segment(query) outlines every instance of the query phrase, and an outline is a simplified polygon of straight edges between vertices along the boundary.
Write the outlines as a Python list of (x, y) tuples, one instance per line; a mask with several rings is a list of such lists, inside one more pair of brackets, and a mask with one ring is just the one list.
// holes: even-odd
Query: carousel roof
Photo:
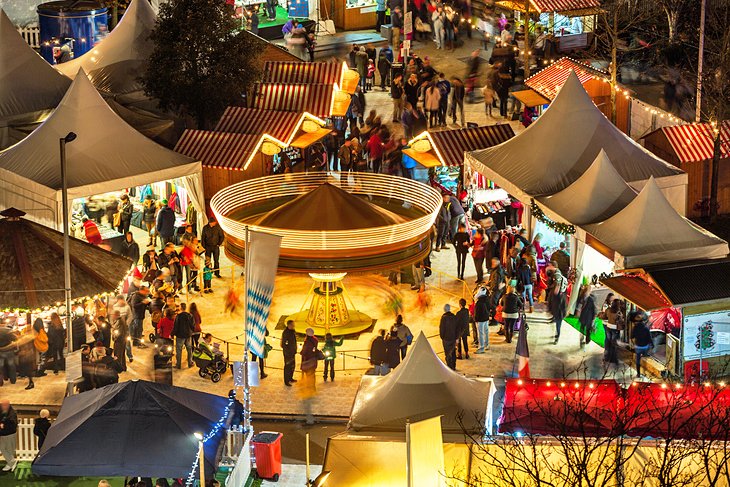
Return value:
[[(0, 308), (35, 308), (54, 305), (64, 300), (63, 233), (22, 218), (25, 213), (12, 207), (0, 212), (0, 262), (3, 270), (3, 277), (0, 281)], [(72, 299), (114, 291), (129, 272), (132, 262), (128, 259), (75, 238), (70, 238)]]
[(258, 219), (257, 224), (275, 228), (311, 231), (334, 230), (348, 230), (375, 227), (382, 227), (404, 222), (406, 219), (397, 214), (352, 194), (329, 183), (325, 182), (316, 188), (302, 195), (267, 213), (262, 217)]

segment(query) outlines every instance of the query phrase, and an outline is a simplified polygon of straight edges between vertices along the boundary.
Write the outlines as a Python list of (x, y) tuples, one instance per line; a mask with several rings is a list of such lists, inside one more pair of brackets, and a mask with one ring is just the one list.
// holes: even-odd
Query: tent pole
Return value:
[(413, 475), (412, 468), (413, 468), (411, 456), (411, 447), (410, 428), (411, 426), (409, 420), (406, 420), (406, 467), (407, 483), (407, 487), (413, 487)]
[(248, 326), (249, 317), (248, 300), (248, 292), (250, 283), (249, 279), (250, 275), (250, 242), (249, 227), (245, 226), (245, 259), (244, 266), (245, 284), (244, 307), (244, 372), (243, 376), (244, 402), (245, 411), (244, 416), (244, 430), (246, 434), (251, 431), (250, 410), (251, 407), (249, 381), (249, 349)]

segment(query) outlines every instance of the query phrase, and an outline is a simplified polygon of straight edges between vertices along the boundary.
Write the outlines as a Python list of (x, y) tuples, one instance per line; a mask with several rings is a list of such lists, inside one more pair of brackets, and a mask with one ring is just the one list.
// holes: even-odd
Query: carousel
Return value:
[(347, 335), (361, 332), (373, 324), (372, 318), (358, 310), (348, 294), (343, 281), (348, 273), (366, 273), (401, 268), (423, 260), (430, 251), (431, 231), (442, 202), (442, 196), (429, 186), (404, 178), (379, 174), (330, 172), (267, 176), (235, 184), (217, 193), (211, 200), (211, 207), (226, 235), (225, 252), (232, 260), (243, 264), (247, 229), (283, 236), (280, 252), (279, 271), (308, 273), (314, 281), (300, 311), (289, 316), (299, 334), (311, 326), (319, 336), (329, 333)]

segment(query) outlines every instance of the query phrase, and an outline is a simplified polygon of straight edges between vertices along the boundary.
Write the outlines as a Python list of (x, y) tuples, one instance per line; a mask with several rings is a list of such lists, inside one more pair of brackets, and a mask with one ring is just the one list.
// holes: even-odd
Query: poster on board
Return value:
[(730, 310), (690, 315), (685, 315), (683, 319), (683, 360), (695, 360), (701, 358), (718, 357), (730, 354)]

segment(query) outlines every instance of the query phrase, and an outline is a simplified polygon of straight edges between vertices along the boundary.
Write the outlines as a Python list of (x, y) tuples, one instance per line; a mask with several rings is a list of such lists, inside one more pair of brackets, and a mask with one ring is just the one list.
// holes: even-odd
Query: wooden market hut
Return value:
[(253, 107), (258, 109), (300, 112), (307, 112), (317, 117), (326, 118), (333, 116), (345, 116), (350, 103), (350, 94), (342, 90), (335, 84), (306, 84), (260, 83), (255, 86)]
[[(529, 107), (542, 106), (552, 101), (567, 79), (571, 71), (575, 73), (586, 91), (599, 109), (607, 118), (611, 119), (611, 87), (609, 83), (609, 74), (592, 66), (572, 59), (568, 57), (563, 57), (530, 77), (524, 82), (529, 88), (511, 94)], [(630, 120), (630, 104), (629, 91), (619, 87), (616, 97), (616, 125), (623, 133), (628, 133)]]
[[(662, 127), (648, 134), (643, 139), (644, 147), (659, 157), (685, 171), (688, 175), (687, 217), (698, 217), (708, 214), (714, 145), (714, 131), (709, 123)], [(730, 213), (730, 121), (725, 121), (721, 126), (721, 154), (719, 170), (718, 195), (719, 213)]]
[[(3, 277), (0, 281), (0, 309), (6, 310), (35, 311), (55, 306), (64, 301), (63, 233), (23, 218), (25, 213), (14, 208), (8, 208), (0, 212), (0, 259), (3, 267)], [(129, 272), (133, 264), (129, 259), (78, 239), (70, 237), (72, 299), (76, 300), (115, 292)]]
[(325, 84), (336, 85), (348, 93), (353, 93), (358, 84), (359, 78), (357, 71), (350, 69), (345, 61), (310, 62), (297, 61), (290, 62), (278, 61), (267, 61), (264, 65), (262, 82), (268, 83)]

